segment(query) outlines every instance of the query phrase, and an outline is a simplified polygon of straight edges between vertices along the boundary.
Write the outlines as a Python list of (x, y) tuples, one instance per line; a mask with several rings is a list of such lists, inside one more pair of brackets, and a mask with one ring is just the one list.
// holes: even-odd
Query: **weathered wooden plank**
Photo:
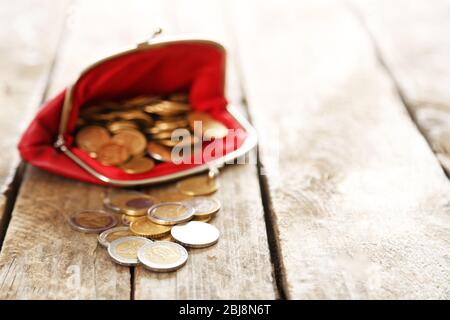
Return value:
[[(56, 177), (29, 166), (25, 174), (0, 257), (0, 298), (41, 299), (129, 299), (131, 295), (131, 285), (129, 268), (115, 266), (110, 260), (105, 250), (98, 245), (95, 237), (71, 231), (66, 221), (67, 216), (75, 210), (85, 208), (101, 208), (105, 189)], [(126, 45), (130, 46), (138, 39), (145, 38), (152, 29), (159, 24), (164, 9), (157, 2), (141, 1), (113, 2), (107, 1), (93, 1), (78, 1), (72, 11), (64, 41), (55, 69), (55, 75), (49, 89), (50, 94), (58, 92), (73, 80), (81, 69), (104, 54), (111, 54), (115, 47)]]
[[(251, 116), (260, 134), (261, 165), (268, 184), (269, 204), (275, 221), (281, 249), (284, 288), (288, 298), (312, 299), (323, 298), (448, 298), (450, 273), (448, 254), (449, 236), (448, 227), (450, 188), (448, 181), (426, 142), (416, 129), (395, 92), (393, 84), (377, 60), (367, 34), (354, 14), (340, 2), (235, 1), (232, 19), (246, 81), (245, 85)], [(278, 158), (276, 152), (275, 145), (279, 145)]]
[(450, 30), (450, 0), (437, 0), (431, 4), (419, 1), (398, 1), (394, 4), (388, 1), (352, 1), (353, 5), (372, 35), (381, 57), (395, 78), (398, 86), (406, 101), (408, 107), (421, 130), (425, 135), (446, 171), (450, 175), (450, 92), (448, 83), (450, 79), (450, 67), (447, 60), (450, 55), (450, 38), (445, 36)]
[[(222, 202), (222, 208), (218, 215), (212, 222), (221, 232), (219, 243), (210, 248), (189, 250), (190, 256), (187, 265), (175, 273), (158, 275), (147, 271), (140, 267), (136, 268), (134, 298), (139, 299), (272, 299), (276, 296), (273, 279), (261, 198), (255, 164), (237, 165), (223, 169), (220, 178), (221, 189), (214, 196)], [(179, 32), (208, 35), (231, 48), (230, 36), (226, 28), (223, 3), (207, 1), (178, 1), (175, 5), (174, 15)], [(235, 103), (240, 103), (242, 99), (237, 75), (234, 67), (233, 50), (229, 50), (228, 83), (228, 97)], [(173, 185), (157, 188), (153, 188), (149, 191), (155, 195), (175, 189)]]
[[(2, 232), (6, 223), (5, 218), (5, 205), (8, 197), (14, 197), (14, 188), (11, 184), (19, 164), (19, 159), (16, 147), (20, 133), (30, 116), (30, 111), (35, 110), (41, 101), (56, 49), (65, 16), (65, 10), (69, 1), (60, 1), (56, 2), (47, 0), (37, 3), (33, 1), (23, 0), (25, 1), (4, 2), (0, 3), (0, 16), (3, 26), (0, 32), (1, 45), (0, 50), (0, 102), (1, 106), (0, 111), (0, 149), (2, 153), (0, 160), (0, 239), (4, 238)], [(43, 33), (46, 37), (40, 37)]]

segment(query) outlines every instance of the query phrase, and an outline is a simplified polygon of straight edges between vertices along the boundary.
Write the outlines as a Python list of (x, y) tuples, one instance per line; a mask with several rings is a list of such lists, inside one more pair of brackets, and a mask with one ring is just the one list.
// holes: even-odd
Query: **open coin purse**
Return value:
[[(186, 39), (162, 40), (158, 39), (142, 43), (134, 48), (111, 56), (97, 62), (84, 70), (73, 84), (58, 95), (44, 104), (23, 135), (18, 147), (23, 159), (33, 165), (56, 174), (70, 178), (97, 184), (120, 186), (131, 186), (164, 182), (222, 166), (226, 162), (243, 155), (256, 145), (256, 134), (251, 125), (228, 104), (224, 95), (226, 52), (220, 44), (213, 41), (201, 39)], [(136, 174), (129, 174), (114, 166), (105, 166), (77, 147), (74, 141), (75, 129), (80, 110), (98, 101), (125, 99), (141, 95), (166, 95), (178, 92), (187, 92), (193, 110), (205, 112), (230, 129), (238, 130), (239, 134), (233, 136), (233, 140), (225, 138), (202, 143), (201, 150), (206, 150), (210, 144), (221, 144), (221, 152), (214, 153), (206, 160), (202, 157), (200, 163), (176, 164), (169, 162), (157, 163), (154, 168), (147, 172)]]

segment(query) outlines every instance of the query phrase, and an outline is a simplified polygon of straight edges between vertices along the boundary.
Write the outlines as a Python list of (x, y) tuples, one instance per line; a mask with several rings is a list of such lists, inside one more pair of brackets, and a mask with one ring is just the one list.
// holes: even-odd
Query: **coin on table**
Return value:
[(140, 216), (132, 216), (124, 214), (122, 214), (121, 219), (122, 224), (129, 226), (132, 222), (137, 220), (138, 219), (142, 217)]
[(163, 225), (174, 225), (180, 223), (186, 222), (192, 219), (194, 213), (194, 209), (190, 206), (184, 203), (180, 202), (166, 202), (153, 205), (148, 211), (148, 218), (155, 223)]
[(97, 233), (113, 227), (117, 225), (118, 221), (116, 217), (113, 214), (99, 210), (84, 210), (82, 211), (76, 212), (71, 215), (70, 216), (68, 221), (72, 228), (79, 231), (87, 233)]
[(125, 163), (120, 166), (126, 173), (133, 174), (137, 174), (147, 172), (151, 170), (154, 166), (155, 164), (153, 160), (145, 157), (140, 156), (142, 157), (133, 157), (132, 159)]
[(166, 241), (158, 241), (142, 246), (138, 251), (138, 259), (141, 264), (148, 269), (153, 271), (160, 272), (168, 272), (177, 270), (185, 264), (188, 258), (188, 254), (185, 248), (178, 244), (172, 242)]
[(194, 208), (194, 215), (197, 217), (207, 217), (212, 215), (216, 213), (220, 209), (221, 205), (219, 201), (213, 198), (205, 197), (197, 197), (187, 200), (183, 202)]
[(119, 192), (115, 192), (110, 195), (104, 199), (104, 206), (114, 211), (119, 213), (123, 213), (132, 216), (142, 216), (146, 214), (149, 208), (158, 202), (157, 198), (139, 192), (131, 191), (123, 191)]
[(111, 242), (117, 239), (128, 236), (134, 236), (134, 235), (127, 226), (119, 226), (121, 227), (116, 227), (109, 229), (106, 230), (99, 234), (98, 239), (99, 243), (104, 247), (108, 247)]
[(192, 220), (193, 221), (198, 221), (202, 222), (207, 223), (211, 221), (213, 217), (213, 215), (208, 215), (210, 216), (194, 216)]
[(128, 266), (134, 266), (139, 263), (137, 255), (139, 249), (147, 244), (151, 244), (153, 242), (150, 240), (142, 237), (134, 236), (129, 236), (127, 237), (123, 237), (112, 241), (108, 247), (108, 252), (111, 258), (117, 263), (121, 265)]
[(134, 156), (137, 155), (142, 154), (145, 150), (147, 146), (147, 140), (144, 135), (140, 132), (136, 130), (130, 129), (126, 129), (121, 131), (112, 137), (112, 141), (123, 146), (127, 147), (130, 154)]
[(110, 136), (108, 132), (105, 128), (98, 126), (88, 126), (81, 129), (77, 134), (75, 138), (76, 142), (79, 148), (89, 153), (89, 154), (96, 153), (99, 149), (110, 141)]
[(171, 151), (170, 149), (164, 146), (160, 145), (156, 143), (150, 142), (147, 146), (147, 150), (149, 155), (156, 160), (166, 162), (172, 162), (171, 155), (172, 157)]
[(211, 178), (205, 175), (197, 176), (191, 178), (185, 179), (177, 183), (177, 188), (181, 193), (192, 196), (196, 196), (212, 194), (218, 190), (218, 183), (215, 178)]
[(214, 226), (210, 224), (204, 222), (196, 221), (192, 221), (182, 225), (174, 226), (171, 231), (171, 235), (174, 240), (185, 246), (196, 248), (202, 248), (210, 246), (216, 244), (220, 236), (219, 230)]
[(141, 217), (130, 223), (130, 230), (136, 235), (142, 236), (150, 238), (155, 238), (153, 239), (160, 238), (166, 236), (170, 233), (171, 227), (169, 226), (157, 224), (151, 221), (146, 217)]

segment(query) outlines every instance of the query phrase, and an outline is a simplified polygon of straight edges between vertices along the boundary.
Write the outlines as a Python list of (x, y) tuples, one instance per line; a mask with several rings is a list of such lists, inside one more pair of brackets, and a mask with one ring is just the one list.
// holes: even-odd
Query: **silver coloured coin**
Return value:
[(184, 201), (182, 202), (194, 208), (194, 215), (197, 217), (203, 217), (212, 215), (216, 213), (221, 207), (221, 205), (219, 201), (213, 198), (205, 197), (196, 197)]
[(198, 221), (192, 221), (182, 225), (174, 226), (171, 230), (171, 235), (174, 240), (183, 245), (188, 247), (197, 248), (202, 248), (211, 246), (218, 242), (220, 235), (220, 231), (214, 226), (210, 224), (204, 222)]
[(138, 260), (147, 269), (158, 272), (167, 272), (174, 271), (182, 267), (186, 262), (188, 258), (188, 252), (181, 245), (168, 241), (156, 241), (150, 244), (147, 244), (140, 248), (138, 252)]
[(120, 238), (133, 235), (128, 226), (119, 226), (121, 227), (116, 227), (108, 229), (104, 231), (98, 235), (98, 240), (101, 245), (107, 248), (111, 242), (119, 238)]
[(153, 242), (150, 240), (142, 237), (136, 236), (129, 236), (121, 238), (112, 241), (108, 247), (108, 252), (113, 261), (121, 265), (126, 266), (134, 266), (138, 264), (137, 251), (143, 246)]

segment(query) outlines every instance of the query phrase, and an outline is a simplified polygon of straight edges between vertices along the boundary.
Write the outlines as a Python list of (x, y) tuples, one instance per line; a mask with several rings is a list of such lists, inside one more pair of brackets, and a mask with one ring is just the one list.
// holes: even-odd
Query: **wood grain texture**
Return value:
[(449, 298), (450, 263), (448, 254), (450, 185), (435, 157), (409, 117), (394, 89), (393, 83), (377, 60), (366, 32), (352, 12), (340, 2), (306, 1), (299, 2), (285, 1), (234, 1), (233, 18), (251, 116), (260, 134), (260, 151), (262, 170), (268, 183), (269, 202), (275, 221), (280, 244), (283, 268), (283, 282), (287, 297), (297, 299), (339, 298), (350, 299), (388, 299)]
[[(32, 111), (36, 110), (43, 96), (47, 79), (55, 56), (58, 41), (66, 14), (66, 9), (69, 1), (60, 1), (56, 2), (47, 0), (36, 3), (35, 1), (23, 0), (22, 1), (4, 2), (0, 3), (0, 19), (2, 26), (0, 33), (0, 106), (0, 149), (2, 153), (0, 160), (0, 234), (4, 225), (6, 199), (14, 195), (12, 181), (19, 164), (19, 157), (16, 147), (20, 134), (30, 118)], [(46, 37), (39, 37), (43, 33)]]
[[(98, 245), (96, 237), (78, 233), (70, 229), (65, 218), (75, 210), (88, 208), (92, 209), (101, 208), (105, 189), (53, 176), (30, 166), (24, 176), (20, 191), (0, 256), (0, 298), (17, 299), (129, 299), (131, 295), (131, 285), (129, 268), (114, 265), (103, 248)], [(97, 59), (113, 53), (123, 45), (129, 46), (147, 36), (160, 18), (162, 9), (157, 3), (140, 1), (115, 2), (105, 1), (77, 1), (76, 6), (72, 7), (64, 40), (55, 68), (55, 74), (49, 88), (50, 96), (57, 93), (73, 81), (82, 69)]]
[(428, 3), (417, 1), (408, 1), (402, 0), (395, 3), (388, 1), (352, 1), (351, 3), (363, 20), (373, 37), (379, 50), (381, 58), (385, 63), (394, 77), (416, 122), (430, 143), (446, 171), (450, 175), (450, 92), (449, 88), (450, 74), (450, 66), (447, 62), (450, 55), (450, 38), (446, 36), (450, 30), (450, 0), (439, 0)]
[[(255, 165), (227, 168), (221, 178), (222, 187), (217, 196), (223, 202), (223, 208), (214, 223), (222, 232), (221, 241), (214, 247), (192, 251), (188, 265), (176, 273), (159, 275), (137, 268), (134, 279), (130, 279), (129, 268), (114, 266), (94, 237), (71, 231), (65, 220), (68, 214), (81, 208), (100, 208), (106, 189), (56, 177), (31, 167), (27, 170), (8, 231), (4, 248), (0, 256), (0, 297), (8, 298), (101, 299), (126, 299), (133, 297), (140, 299), (167, 298), (171, 299), (228, 298), (275, 298), (275, 292), (273, 286), (270, 261)], [(130, 1), (114, 4), (103, 2), (79, 1), (73, 9), (68, 30), (56, 65), (54, 79), (48, 92), (55, 94), (71, 81), (79, 70), (104, 50), (109, 54), (115, 45), (130, 43), (143, 39), (142, 32), (150, 33), (155, 26), (162, 26), (169, 34), (176, 30), (167, 2), (156, 1), (152, 2)], [(157, 194), (167, 187), (150, 189)], [(134, 286), (137, 292), (130, 292)]]
[[(276, 297), (262, 205), (255, 164), (229, 166), (222, 170), (220, 177), (220, 190), (214, 195), (222, 204), (222, 209), (212, 222), (221, 232), (219, 243), (210, 248), (189, 250), (190, 255), (187, 265), (175, 273), (158, 275), (147, 271), (139, 266), (135, 273), (135, 299), (272, 299)], [(225, 44), (227, 48), (231, 48), (230, 35), (226, 27), (223, 3), (215, 1), (178, 1), (174, 3), (175, 31), (182, 33), (206, 35)], [(227, 92), (229, 99), (235, 103), (241, 103), (242, 97), (233, 58), (232, 49), (228, 54)], [(159, 188), (151, 188), (150, 192), (156, 195), (173, 190), (173, 184)]]

